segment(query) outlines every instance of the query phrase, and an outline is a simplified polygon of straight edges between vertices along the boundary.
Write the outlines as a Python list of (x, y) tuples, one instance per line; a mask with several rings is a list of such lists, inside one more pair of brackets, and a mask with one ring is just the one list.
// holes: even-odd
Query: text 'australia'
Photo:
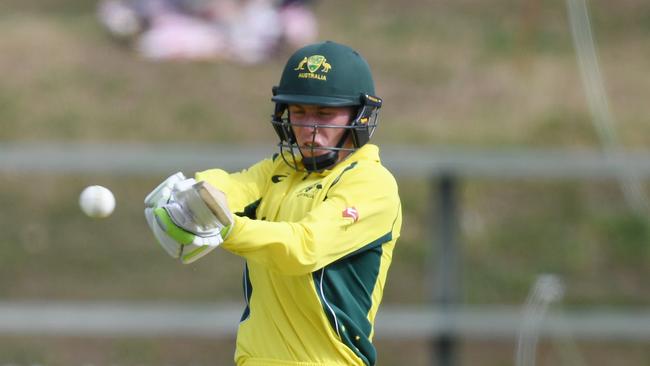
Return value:
[(327, 80), (327, 76), (325, 75), (310, 73), (299, 73), (298, 76), (298, 78), (309, 78), (321, 80), (325, 81)]

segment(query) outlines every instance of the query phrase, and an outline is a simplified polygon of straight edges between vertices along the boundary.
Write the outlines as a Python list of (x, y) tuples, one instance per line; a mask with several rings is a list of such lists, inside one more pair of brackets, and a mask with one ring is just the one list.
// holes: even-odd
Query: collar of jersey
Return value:
[(330, 169), (326, 169), (321, 172), (316, 173), (321, 176), (325, 176), (329, 175), (332, 171), (343, 168), (354, 162), (365, 160), (380, 162), (379, 153), (379, 149), (377, 145), (371, 144), (366, 144), (355, 151)]

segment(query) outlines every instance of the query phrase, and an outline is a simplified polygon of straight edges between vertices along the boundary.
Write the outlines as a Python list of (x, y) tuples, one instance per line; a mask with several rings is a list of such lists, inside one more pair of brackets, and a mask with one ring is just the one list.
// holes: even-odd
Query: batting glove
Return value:
[(145, 201), (145, 205), (154, 203), (152, 207), (145, 207), (145, 217), (155, 237), (168, 254), (174, 258), (179, 258), (184, 263), (190, 263), (202, 257), (220, 244), (232, 228), (232, 222), (221, 223), (210, 210), (193, 187), (195, 179), (183, 179), (182, 173), (177, 173), (152, 192)]
[(160, 184), (151, 192), (145, 197), (144, 204), (146, 208), (150, 208), (159, 207), (167, 203), (171, 197), (172, 191), (176, 183), (180, 182), (186, 179), (186, 178), (182, 172), (178, 172), (173, 175), (169, 177), (164, 181)]

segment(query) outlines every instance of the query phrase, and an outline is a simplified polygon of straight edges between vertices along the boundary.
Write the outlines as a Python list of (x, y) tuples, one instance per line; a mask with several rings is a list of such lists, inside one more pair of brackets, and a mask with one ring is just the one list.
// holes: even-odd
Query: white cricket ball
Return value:
[(81, 193), (79, 199), (79, 204), (83, 212), (90, 217), (97, 218), (104, 218), (110, 216), (114, 209), (116, 202), (113, 193), (108, 189), (102, 186), (97, 185), (93, 185), (85, 188)]

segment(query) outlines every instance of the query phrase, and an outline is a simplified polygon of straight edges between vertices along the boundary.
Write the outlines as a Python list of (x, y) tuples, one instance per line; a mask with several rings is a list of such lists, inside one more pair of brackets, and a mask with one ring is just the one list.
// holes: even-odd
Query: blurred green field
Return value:
[[(586, 103), (570, 35), (564, 2), (518, 1), (346, 1), (336, 0), (316, 2), (322, 37), (353, 45), (369, 60), (375, 74), (378, 94), (386, 100), (376, 140), (379, 144), (457, 145), (475, 148), (532, 147), (599, 150), (599, 141)], [(239, 141), (270, 145), (276, 142), (268, 120), (271, 112), (270, 89), (277, 81), (289, 49), (261, 65), (244, 66), (227, 63), (149, 63), (107, 37), (94, 19), (94, 2), (75, 0), (4, 0), (0, 8), (0, 124), (0, 142), (32, 141), (135, 142), (185, 142), (203, 144)], [(142, 197), (164, 177), (69, 176), (1, 173), (0, 214), (3, 235), (0, 241), (0, 301), (22, 300), (241, 301), (240, 280), (242, 260), (221, 250), (189, 267), (175, 264), (154, 242), (142, 217)], [(626, 205), (616, 182), (473, 179), (462, 184), (463, 301), (472, 304), (521, 304), (537, 273), (556, 272), (567, 282), (566, 307), (594, 307), (647, 308), (650, 304), (650, 224), (647, 217), (635, 215)], [(647, 149), (650, 144), (650, 73), (646, 72), (650, 51), (650, 4), (635, 0), (612, 2), (601, 0), (590, 2), (601, 64), (621, 144), (628, 149)], [(84, 340), (60, 340), (0, 339), (0, 361), (70, 364), (93, 363), (155, 364), (160, 359), (181, 364), (213, 364), (230, 359), (231, 342), (215, 346), (219, 352), (207, 351), (212, 345), (197, 341), (189, 345), (206, 357), (171, 356), (166, 341), (111, 341), (111, 352)], [(428, 302), (432, 285), (427, 281), (433, 234), (430, 182), (399, 178), (404, 208), (404, 226), (385, 292), (386, 304)], [(107, 220), (91, 221), (79, 212), (76, 196), (89, 183), (109, 186), (117, 196), (117, 212)], [(463, 356), (467, 364), (511, 365), (510, 348), (489, 359), (481, 345)], [(633, 365), (649, 364), (650, 355), (640, 346), (611, 345), (613, 355), (628, 355)], [(405, 346), (384, 341), (384, 365), (403, 364), (396, 357)], [(411, 364), (425, 364), (424, 342), (412, 345)], [(87, 344), (88, 358), (65, 355), (80, 344)], [(608, 364), (605, 358), (590, 358), (589, 365)], [(556, 364), (550, 355), (543, 364)]]
[[(598, 147), (598, 143), (585, 102), (563, 3), (520, 2), (500, 0), (496, 2), (464, 1), (451, 2), (412, 1), (407, 4), (389, 0), (371, 2), (361, 1), (349, 5), (342, 1), (317, 2), (322, 39), (335, 39), (355, 46), (370, 60), (376, 75), (378, 93), (387, 99), (377, 140), (404, 143), (579, 147)], [(111, 42), (95, 21), (92, 2), (73, 0), (25, 1), (7, 0), (0, 16), (0, 29), (3, 34), (0, 70), (5, 70), (0, 94), (1, 140), (59, 139), (177, 141), (216, 142), (236, 138), (267, 143), (272, 137), (268, 124), (270, 87), (277, 82), (286, 53), (262, 65), (244, 67), (231, 64), (156, 64), (137, 59), (133, 54)], [(650, 107), (644, 102), (650, 79), (644, 71), (650, 51), (644, 44), (650, 30), (650, 24), (642, 1), (611, 2), (597, 1), (592, 5), (595, 33), (600, 47), (601, 65), (608, 85), (622, 143), (628, 147), (642, 148), (650, 143), (650, 134), (640, 132), (648, 129)], [(538, 3), (539, 12), (527, 11), (526, 3)], [(240, 128), (240, 123), (254, 124), (260, 128)]]

